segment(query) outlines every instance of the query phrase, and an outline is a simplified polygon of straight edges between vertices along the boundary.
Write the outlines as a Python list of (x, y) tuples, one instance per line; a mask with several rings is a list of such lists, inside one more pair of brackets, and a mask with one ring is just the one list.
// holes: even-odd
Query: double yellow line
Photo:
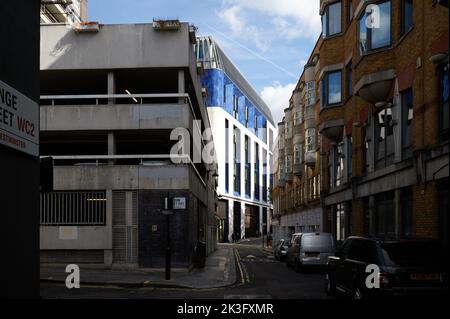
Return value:
[(245, 266), (242, 262), (240, 255), (237, 249), (234, 248), (234, 252), (238, 267), (240, 273), (241, 281), (239, 285), (243, 285), (250, 282), (250, 278), (249, 277), (248, 272)]

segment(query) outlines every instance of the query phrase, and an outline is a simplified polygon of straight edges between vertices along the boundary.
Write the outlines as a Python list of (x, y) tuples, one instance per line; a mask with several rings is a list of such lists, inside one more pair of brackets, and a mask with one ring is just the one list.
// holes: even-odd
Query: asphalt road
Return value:
[(196, 290), (157, 288), (128, 289), (113, 287), (82, 287), (78, 289), (67, 289), (65, 285), (55, 284), (41, 284), (41, 298), (75, 298), (88, 299), (92, 298), (99, 299), (218, 299), (323, 299), (328, 297), (324, 290), (324, 275), (319, 272), (296, 273), (284, 263), (276, 261), (272, 255), (262, 250), (259, 242), (246, 242), (235, 245), (237, 261), (237, 283), (233, 286), (225, 288), (216, 289)]

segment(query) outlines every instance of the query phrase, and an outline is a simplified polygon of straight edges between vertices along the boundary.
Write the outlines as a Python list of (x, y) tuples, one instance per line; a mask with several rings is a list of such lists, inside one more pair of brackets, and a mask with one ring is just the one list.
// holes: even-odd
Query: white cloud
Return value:
[(278, 82), (274, 82), (272, 86), (268, 86), (263, 88), (261, 95), (262, 99), (266, 102), (271, 110), (274, 120), (277, 123), (281, 121), (284, 115), (284, 109), (289, 106), (289, 101), (295, 88), (296, 83), (291, 83), (284, 86)]
[(218, 17), (227, 24), (230, 29), (232, 37), (238, 38), (242, 41), (247, 42), (252, 42), (260, 51), (265, 52), (269, 49), (269, 43), (265, 39), (265, 30), (254, 25), (248, 24), (247, 20), (243, 11), (243, 8), (238, 5), (234, 5), (228, 8), (227, 8), (222, 11), (217, 12)]
[(234, 0), (224, 0), (224, 3), (232, 8), (238, 8), (243, 12), (254, 11), (270, 17), (270, 23), (276, 34), (289, 40), (300, 38), (310, 38), (314, 40), (319, 36), (321, 29), (321, 22), (319, 14), (320, 2), (319, 0)]

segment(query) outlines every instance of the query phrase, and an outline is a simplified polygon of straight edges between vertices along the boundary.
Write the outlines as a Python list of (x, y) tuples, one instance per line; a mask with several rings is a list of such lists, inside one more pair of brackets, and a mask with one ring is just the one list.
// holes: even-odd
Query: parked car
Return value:
[(288, 248), (288, 240), (282, 239), (280, 239), (274, 247), (273, 252), (274, 250), (274, 256), (276, 260), (283, 261), (285, 260)]
[(294, 243), (290, 243), (286, 257), (287, 266), (293, 266), (296, 271), (299, 271), (306, 266), (325, 267), (328, 261), (328, 257), (335, 255), (335, 242), (332, 234), (326, 233), (318, 233), (304, 233), (294, 239)]
[[(349, 237), (343, 244), (336, 257), (330, 257), (326, 274), (326, 289), (329, 294), (338, 290), (356, 299), (376, 297), (385, 297), (419, 295), (448, 295), (448, 287), (447, 260), (442, 257), (440, 248), (438, 243), (433, 241), (390, 241), (357, 237)], [(379, 266), (379, 288), (367, 288), (366, 280), (371, 272), (366, 272), (366, 267), (371, 264)]]

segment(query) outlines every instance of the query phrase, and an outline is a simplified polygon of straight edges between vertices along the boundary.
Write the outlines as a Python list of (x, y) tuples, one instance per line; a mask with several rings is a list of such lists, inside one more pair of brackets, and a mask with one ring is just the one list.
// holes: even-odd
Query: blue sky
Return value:
[(283, 109), (288, 106), (288, 101), (320, 32), (319, 0), (199, 0), (195, 1), (175, 0), (89, 0), (88, 16), (90, 20), (102, 23), (149, 23), (155, 18), (177, 18), (184, 22), (189, 22), (199, 28), (199, 35), (213, 35), (217, 41), (270, 107), (276, 121), (281, 120)]

